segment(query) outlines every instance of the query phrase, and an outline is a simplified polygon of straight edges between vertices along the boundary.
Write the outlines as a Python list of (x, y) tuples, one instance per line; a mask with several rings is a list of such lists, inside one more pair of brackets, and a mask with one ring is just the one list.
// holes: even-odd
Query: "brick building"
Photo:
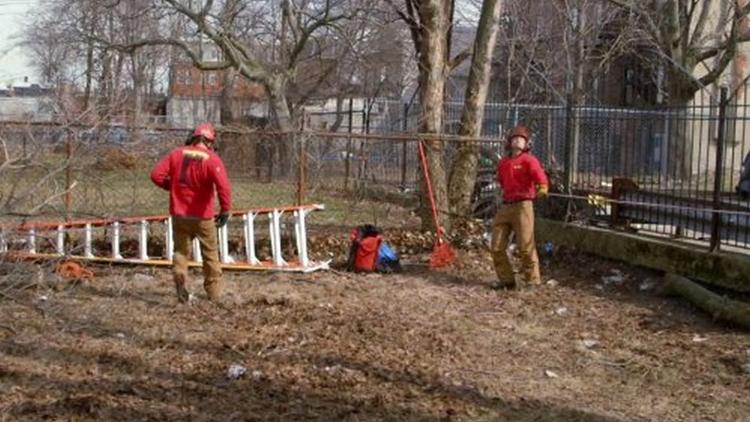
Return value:
[[(211, 71), (203, 71), (195, 67), (192, 62), (185, 58), (176, 61), (171, 65), (166, 113), (171, 124), (176, 127), (190, 128), (203, 121), (220, 122), (241, 121), (247, 119), (254, 119), (266, 117), (268, 112), (265, 90), (262, 85), (248, 80), (230, 69)], [(203, 46), (203, 59), (210, 61), (219, 61), (220, 53), (216, 50)]]

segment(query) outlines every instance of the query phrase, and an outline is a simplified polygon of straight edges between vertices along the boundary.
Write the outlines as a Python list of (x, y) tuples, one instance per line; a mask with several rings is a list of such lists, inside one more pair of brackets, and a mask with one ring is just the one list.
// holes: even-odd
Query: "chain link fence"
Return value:
[[(495, 165), (504, 151), (502, 135), (519, 122), (531, 127), (533, 151), (542, 160), (553, 182), (552, 190), (565, 197), (555, 197), (541, 207), (550, 218), (574, 219), (660, 235), (746, 248), (750, 245), (750, 193), (739, 189), (744, 181), (750, 183), (746, 166), (750, 140), (746, 133), (748, 106), (723, 100), (717, 103), (679, 108), (632, 109), (487, 103), (483, 125), (484, 138), (471, 140), (450, 136), (459, 132), (461, 103), (446, 104), (443, 144), (445, 167), (449, 172), (459, 146), (470, 144), (479, 151), (479, 170), (473, 195), (475, 216), (488, 218), (496, 207)], [(339, 115), (319, 112), (317, 123), (298, 133), (224, 129), (219, 131), (218, 151), (224, 160), (234, 186), (234, 201), (237, 208), (317, 202), (329, 204), (329, 218), (320, 224), (358, 224), (365, 220), (389, 224), (412, 224), (419, 199), (420, 165), (417, 152), (417, 124), (418, 104), (376, 99), (363, 101)], [(189, 131), (100, 125), (88, 127), (48, 123), (0, 123), (1, 156), (0, 210), (4, 219), (105, 217), (163, 214), (167, 209), (167, 194), (150, 184), (149, 173), (154, 164), (171, 149), (184, 143)], [(323, 115), (337, 121), (338, 132), (314, 131)]]

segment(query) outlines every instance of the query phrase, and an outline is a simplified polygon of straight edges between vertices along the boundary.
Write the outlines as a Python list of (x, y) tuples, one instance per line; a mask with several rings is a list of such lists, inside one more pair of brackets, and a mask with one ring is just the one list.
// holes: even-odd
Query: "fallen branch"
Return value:
[(694, 305), (712, 315), (714, 320), (721, 320), (731, 322), (750, 330), (750, 305), (744, 302), (732, 300), (717, 294), (684, 277), (668, 273), (665, 277), (665, 284), (663, 290), (664, 294), (676, 294), (686, 299)]
[(1, 325), (0, 323), (0, 329), (4, 329), (10, 332), (11, 334), (16, 335), (18, 334), (16, 330), (11, 326), (5, 325)]

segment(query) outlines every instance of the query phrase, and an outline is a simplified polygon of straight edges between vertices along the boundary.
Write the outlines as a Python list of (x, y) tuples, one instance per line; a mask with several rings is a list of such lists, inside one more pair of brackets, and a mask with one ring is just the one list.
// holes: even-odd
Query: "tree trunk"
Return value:
[(131, 55), (133, 94), (133, 121), (135, 125), (141, 125), (141, 119), (143, 103), (143, 79), (142, 64), (138, 52), (134, 51)]
[[(484, 108), (489, 86), (494, 48), (499, 27), (498, 22), (502, 2), (498, 0), (485, 0), (482, 7), (481, 15), (474, 44), (471, 67), (465, 94), (465, 101), (458, 135), (475, 138), (481, 135)], [(472, 141), (461, 141), (458, 150), (450, 175), (448, 191), (452, 216), (470, 217), (472, 202), (472, 196), (476, 180), (479, 155), (479, 143)]]
[(116, 54), (115, 66), (112, 74), (113, 80), (109, 87), (110, 89), (109, 97), (111, 100), (111, 109), (115, 111), (119, 116), (120, 111), (118, 105), (121, 99), (120, 95), (122, 92), (123, 66), (124, 66), (124, 55), (120, 53)]
[(110, 115), (109, 104), (110, 104), (109, 97), (111, 78), (111, 56), (112, 55), (105, 51), (102, 54), (102, 68), (98, 85), (99, 89), (98, 100), (98, 111), (99, 117), (109, 120), (108, 116)]
[[(90, 106), (93, 75), (94, 69), (94, 44), (92, 40), (88, 40), (86, 47), (86, 62), (85, 79), (84, 102), (83, 106), (84, 110), (88, 110)], [(93, 34), (94, 27), (92, 22), (91, 27), (91, 31)]]
[(235, 123), (237, 120), (233, 109), (232, 92), (233, 82), (235, 74), (235, 69), (225, 69), (222, 74), (222, 89), (220, 95), (220, 121), (222, 125), (227, 125)]
[[(686, 74), (680, 69), (672, 69), (668, 74), (667, 92), (672, 113), (678, 117), (671, 117), (671, 126), (669, 143), (669, 177), (684, 180), (690, 176), (692, 168), (691, 146), (689, 144), (688, 133), (693, 131), (687, 129), (689, 121), (685, 120), (687, 116), (688, 106), (694, 98), (700, 87), (691, 76)], [(703, 148), (709, 147), (706, 144)]]
[(141, 141), (142, 130), (140, 129), (143, 103), (142, 94), (142, 85), (143, 85), (140, 59), (138, 51), (133, 51), (130, 55), (132, 70), (132, 102), (133, 106), (131, 116), (129, 117), (130, 121), (129, 130), (130, 138), (132, 141), (137, 143)]
[[(423, 134), (442, 134), (442, 122), (445, 84), (448, 71), (446, 56), (450, 2), (445, 0), (421, 0), (418, 11), (421, 24), (419, 28), (421, 35), (418, 50), (420, 69), (420, 105), (419, 132)], [(446, 173), (443, 154), (444, 148), (441, 140), (427, 136), (424, 140), (426, 149), (427, 164), (440, 221), (445, 229), (449, 230), (451, 225), (448, 202)], [(422, 183), (422, 205), (420, 213), (423, 229), (430, 230), (434, 229), (430, 208), (430, 201), (424, 177)]]
[[(585, 38), (582, 32), (585, 24), (584, 20), (585, 14), (579, 12), (577, 21), (574, 28), (575, 42), (573, 62), (574, 64), (574, 75), (571, 99), (573, 103), (571, 108), (573, 116), (571, 122), (573, 126), (571, 142), (571, 156), (569, 172), (571, 176), (569, 189), (577, 186), (579, 179), (579, 165), (583, 133), (582, 128), (582, 112), (581, 107), (584, 106), (585, 95), (584, 90), (584, 72), (586, 64)], [(582, 4), (578, 3), (578, 10), (581, 10)], [(591, 169), (585, 169), (585, 171), (591, 171)]]
[(294, 166), (293, 157), (292, 133), (295, 128), (286, 97), (285, 88), (285, 82), (280, 78), (276, 78), (265, 84), (268, 92), (270, 107), (278, 128), (281, 134), (277, 142), (275, 154), (276, 158), (272, 164), (282, 176), (287, 176), (291, 174)]
[(339, 93), (336, 98), (336, 118), (335, 120), (329, 129), (330, 132), (338, 132), (344, 120), (345, 115), (343, 112), (343, 108), (344, 98), (343, 94)]
[(665, 285), (663, 289), (663, 293), (668, 294), (676, 294), (686, 299), (694, 305), (707, 312), (711, 315), (714, 320), (721, 320), (731, 322), (750, 330), (750, 304), (732, 300), (714, 293), (687, 278), (672, 274), (665, 275)]

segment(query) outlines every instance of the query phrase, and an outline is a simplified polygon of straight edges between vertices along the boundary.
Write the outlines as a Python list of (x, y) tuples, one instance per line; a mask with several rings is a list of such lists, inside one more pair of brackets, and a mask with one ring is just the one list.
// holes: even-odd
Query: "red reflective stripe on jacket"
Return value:
[(497, 180), (503, 191), (503, 201), (510, 202), (532, 199), (536, 198), (536, 185), (548, 185), (548, 179), (538, 159), (530, 153), (524, 152), (515, 157), (508, 156), (500, 160), (497, 167)]
[(184, 146), (175, 149), (162, 159), (153, 169), (151, 173), (151, 179), (157, 186), (170, 191), (170, 214), (176, 216), (209, 219), (214, 217), (214, 198), (217, 193), (222, 213), (231, 211), (231, 187), (224, 164), (218, 155), (207, 149), (197, 146)]

